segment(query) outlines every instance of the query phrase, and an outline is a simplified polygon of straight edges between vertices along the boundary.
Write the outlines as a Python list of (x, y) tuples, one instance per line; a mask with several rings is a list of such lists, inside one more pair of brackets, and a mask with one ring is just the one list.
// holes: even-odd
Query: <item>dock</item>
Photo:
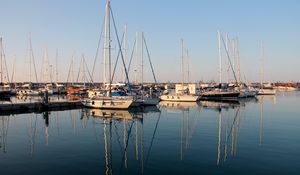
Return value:
[(49, 111), (58, 110), (75, 109), (82, 108), (83, 106), (80, 100), (76, 100), (78, 101), (54, 101), (46, 103), (44, 102), (34, 102), (14, 103), (6, 103), (0, 104), (0, 114), (14, 114), (30, 112), (36, 112)]

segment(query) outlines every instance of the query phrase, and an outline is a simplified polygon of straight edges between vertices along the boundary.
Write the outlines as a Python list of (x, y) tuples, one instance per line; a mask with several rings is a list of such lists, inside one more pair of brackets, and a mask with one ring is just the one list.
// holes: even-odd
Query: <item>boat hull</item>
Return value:
[(145, 97), (142, 99), (136, 99), (132, 105), (133, 106), (137, 107), (138, 106), (155, 106), (159, 103), (160, 99), (158, 98), (149, 98)]
[(128, 109), (131, 105), (133, 103), (133, 99), (132, 98), (118, 97), (100, 97), (96, 98), (90, 98), (82, 100), (82, 103), (85, 107), (103, 109)]
[(230, 92), (226, 91), (207, 91), (209, 92), (205, 92), (201, 94), (201, 98), (199, 99), (210, 100), (235, 100), (240, 96), (240, 92), (234, 91)]

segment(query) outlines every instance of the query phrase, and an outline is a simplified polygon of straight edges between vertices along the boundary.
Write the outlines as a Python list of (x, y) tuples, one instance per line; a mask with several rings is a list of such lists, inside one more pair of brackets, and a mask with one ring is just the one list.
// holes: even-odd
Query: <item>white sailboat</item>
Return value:
[(262, 54), (262, 59), (261, 74), (261, 87), (258, 92), (258, 95), (274, 95), (276, 94), (276, 90), (271, 87), (273, 86), (267, 87), (269, 88), (264, 87), (263, 80), (264, 82), (264, 56), (265, 56), (263, 44), (261, 44)]
[[(137, 98), (134, 103), (138, 105), (147, 106), (153, 106), (158, 104), (160, 100), (157, 96), (153, 95), (152, 91), (153, 91), (151, 87), (150, 90), (150, 94), (145, 94), (147, 93), (144, 89), (140, 92), (143, 93), (139, 96), (137, 96)], [(143, 70), (144, 64), (144, 57), (143, 59), (144, 53), (144, 45), (145, 41), (144, 34), (142, 31), (142, 42), (141, 40), (142, 46), (142, 51), (141, 56), (142, 68), (141, 72), (142, 80), (141, 85), (142, 83), (142, 87), (144, 87), (144, 68)], [(156, 79), (154, 75), (154, 80), (156, 84)], [(150, 63), (152, 69), (152, 65), (151, 62)], [(154, 73), (153, 69), (152, 70)], [(149, 60), (150, 61), (150, 57)], [(147, 48), (147, 45), (146, 46)], [(148, 54), (149, 56), (149, 53)]]
[(33, 65), (35, 76), (35, 80), (37, 83), (37, 76), (35, 64), (34, 58), (33, 51), (32, 47), (31, 34), (29, 34), (29, 49), (28, 53), (29, 61), (29, 83), (24, 85), (16, 91), (17, 95), (24, 96), (36, 96), (41, 95), (42, 92), (36, 88), (34, 88), (32, 82), (31, 78), (32, 70), (32, 65)]
[[(133, 102), (133, 97), (131, 96), (112, 96), (112, 88), (111, 83), (112, 85), (111, 66), (111, 49), (110, 22), (110, 15), (111, 11), (110, 0), (106, 1), (105, 23), (105, 30), (104, 35), (105, 33), (104, 42), (104, 63), (108, 62), (108, 75), (109, 79), (108, 86), (108, 90), (105, 95), (106, 96), (95, 96), (91, 98), (87, 98), (82, 100), (82, 104), (87, 107), (103, 109), (128, 109)], [(103, 84), (105, 87), (106, 81), (106, 76), (107, 74), (104, 67), (104, 77)], [(106, 66), (105, 63), (104, 66)]]
[(195, 102), (199, 100), (199, 96), (190, 94), (191, 93), (185, 91), (189, 91), (187, 86), (187, 89), (183, 89), (185, 88), (184, 81), (184, 49), (183, 40), (181, 40), (182, 42), (182, 75), (182, 81), (181, 86), (178, 85), (176, 86), (181, 88), (180, 93), (170, 94), (164, 94), (160, 96), (160, 100), (165, 101), (189, 102)]
[[(2, 41), (2, 37), (0, 37), (0, 78), (0, 99), (4, 99), (9, 98), (11, 93), (11, 89), (9, 83), (9, 78), (7, 69), (5, 56)], [(7, 75), (5, 75), (4, 70), (5, 69), (6, 69)], [(6, 81), (8, 82), (4, 82), (4, 79), (8, 80)]]

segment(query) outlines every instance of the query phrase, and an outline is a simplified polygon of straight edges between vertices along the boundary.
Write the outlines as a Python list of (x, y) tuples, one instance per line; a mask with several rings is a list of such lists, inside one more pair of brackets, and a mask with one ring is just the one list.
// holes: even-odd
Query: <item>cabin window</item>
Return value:
[(169, 96), (166, 97), (169, 99)]
[(92, 101), (92, 105), (96, 104), (94, 103), (96, 102)]

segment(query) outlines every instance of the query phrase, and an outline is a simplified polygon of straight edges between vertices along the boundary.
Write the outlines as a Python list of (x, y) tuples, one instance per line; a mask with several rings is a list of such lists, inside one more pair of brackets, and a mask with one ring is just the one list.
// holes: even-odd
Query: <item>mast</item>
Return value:
[[(143, 57), (144, 53), (143, 55), (144, 51), (143, 53), (144, 49), (144, 43), (145, 42), (141, 41), (142, 46), (140, 47), (142, 47), (141, 52), (141, 82), (143, 87), (144, 79), (143, 80), (144, 76), (143, 74), (144, 72), (143, 67), (144, 69), (144, 58)], [(144, 34), (142, 31), (142, 41), (144, 37)]]
[[(127, 24), (125, 24), (124, 29), (124, 45), (123, 43), (124, 47), (123, 45), (124, 53), (124, 61), (126, 66), (127, 52)], [(122, 79), (123, 77), (123, 82), (126, 82), (125, 67), (123, 69)]]
[(29, 55), (30, 69), (30, 84), (31, 82), (31, 62), (32, 60), (34, 69), (35, 77), (36, 82), (38, 81), (37, 78), (36, 68), (35, 64), (33, 51), (32, 47), (31, 34), (30, 32), (29, 35)]
[(58, 50), (56, 50), (56, 59), (55, 72), (56, 79), (56, 83), (58, 83)]
[(261, 89), (263, 89), (264, 75), (264, 48), (262, 40), (261, 42)]
[(103, 87), (105, 90), (106, 78), (106, 55), (107, 36), (106, 37), (107, 33), (107, 13), (109, 13), (108, 10), (108, 1), (110, 0), (107, 0), (106, 4), (106, 8), (104, 9), (106, 9), (105, 13), (104, 26), (105, 26), (104, 29), (104, 44), (103, 49), (104, 47), (103, 56), (104, 61), (103, 64)]
[(235, 64), (235, 59), (236, 59), (235, 55), (236, 57), (235, 52), (235, 40), (236, 39), (232, 38), (230, 44), (231, 42), (231, 55), (232, 61), (231, 59), (233, 71), (234, 70), (236, 69)]
[(182, 61), (181, 69), (182, 71), (182, 92), (184, 89), (184, 43), (183, 39), (181, 39), (182, 49), (181, 57)]
[(137, 78), (138, 64), (138, 32), (136, 32), (136, 63), (135, 76), (135, 83), (137, 83)]
[(108, 61), (108, 65), (109, 87), (109, 91), (107, 95), (107, 96), (111, 96), (111, 82), (112, 84), (111, 75), (111, 44), (110, 27), (110, 0), (107, 0), (106, 3), (105, 20), (104, 38), (104, 65), (103, 84), (104, 88), (105, 88), (107, 72), (106, 67), (106, 61)]
[[(226, 60), (227, 64), (227, 83), (229, 83), (229, 74), (230, 64), (229, 66), (230, 62), (229, 64), (229, 59), (226, 59), (227, 61)], [(226, 47), (225, 45), (226, 49), (225, 49), (227, 53), (228, 51), (229, 50), (228, 43), (228, 39), (229, 41), (228, 37), (228, 33), (226, 33), (226, 45), (225, 43)], [(228, 54), (227, 55), (227, 57), (229, 57)]]
[(111, 86), (112, 82), (111, 71), (111, 40), (110, 25), (110, 0), (107, 0), (107, 12), (108, 22), (107, 20), (108, 24), (107, 26), (108, 28), (108, 56), (109, 72), (109, 96), (111, 96)]
[(189, 55), (189, 51), (190, 50), (186, 49), (186, 52), (187, 56), (186, 54), (187, 58), (187, 82), (190, 83), (190, 75), (189, 62), (190, 60), (189, 57), (190, 59)]
[(1, 66), (0, 70), (1, 76), (1, 81), (0, 79), (1, 83), (0, 81), (1, 85), (3, 82), (3, 61), (2, 63), (3, 59), (3, 50), (2, 37), (0, 37), (0, 65), (1, 63), (0, 68)]
[(238, 35), (236, 38), (236, 59), (237, 63), (235, 64), (237, 64), (238, 78), (239, 83), (241, 83), (241, 78), (240, 65), (240, 61), (239, 50), (239, 46)]
[(221, 35), (219, 31), (218, 32), (218, 45), (219, 59), (219, 82), (221, 85), (222, 81), (222, 61), (221, 46)]

